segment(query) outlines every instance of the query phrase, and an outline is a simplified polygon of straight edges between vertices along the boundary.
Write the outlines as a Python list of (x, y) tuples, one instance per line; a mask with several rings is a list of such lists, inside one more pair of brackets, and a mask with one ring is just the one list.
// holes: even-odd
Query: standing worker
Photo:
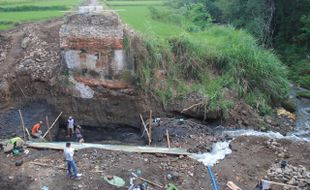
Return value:
[(41, 129), (41, 125), (44, 123), (41, 121), (39, 123), (35, 124), (32, 128), (32, 136), (36, 138), (42, 138), (42, 131), (39, 129)]
[[(71, 178), (76, 180), (80, 180), (81, 173), (80, 175), (78, 172), (78, 170), (75, 162), (73, 158), (74, 153), (74, 149), (71, 147), (71, 143), (67, 141), (66, 146), (64, 149), (64, 154), (67, 164), (67, 175)], [(73, 170), (73, 174), (72, 172)]]
[(69, 116), (69, 119), (67, 121), (67, 137), (71, 137), (74, 132), (74, 124), (75, 122), (72, 116)]
[(82, 137), (81, 130), (81, 126), (79, 125), (77, 125), (77, 127), (75, 131), (76, 132), (76, 136), (77, 142), (82, 143), (84, 142), (83, 135)]

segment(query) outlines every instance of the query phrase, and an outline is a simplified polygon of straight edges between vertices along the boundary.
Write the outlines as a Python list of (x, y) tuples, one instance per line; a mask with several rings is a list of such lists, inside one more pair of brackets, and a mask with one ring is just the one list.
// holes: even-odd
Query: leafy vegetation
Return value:
[(310, 57), (309, 53), (310, 49), (310, 0), (289, 1), (277, 0), (267, 0), (263, 1), (259, 0), (180, 0), (172, 0), (168, 3), (179, 9), (196, 5), (203, 5), (205, 8), (200, 10), (211, 15), (214, 23), (233, 25), (236, 28), (246, 30), (256, 37), (256, 38), (261, 46), (269, 48), (274, 48), (279, 55), (280, 59), (289, 67), (290, 71), (289, 78), (299, 85), (309, 89)]
[[(145, 49), (142, 54), (137, 57), (139, 67), (140, 85), (145, 92), (153, 94), (166, 104), (174, 97), (183, 96), (192, 92), (200, 93), (205, 98), (203, 106), (208, 110), (220, 110), (224, 115), (233, 104), (226, 96), (227, 90), (233, 90), (238, 92), (240, 98), (244, 98), (248, 103), (259, 111), (262, 115), (270, 113), (271, 110), (270, 105), (272, 101), (281, 99), (286, 97), (288, 91), (287, 70), (273, 53), (259, 46), (255, 38), (243, 30), (236, 30), (232, 27), (226, 26), (220, 26), (212, 24), (212, 19), (209, 14), (201, 14), (200, 6), (191, 6), (184, 10), (176, 9), (169, 9), (161, 6), (143, 7), (143, 15), (133, 6), (124, 7), (125, 12), (118, 12), (126, 22), (137, 30), (143, 32)], [(166, 74), (163, 80), (157, 86), (158, 80), (156, 72), (165, 70)], [(140, 19), (140, 23), (149, 23), (150, 28), (146, 28), (136, 23), (136, 19), (130, 19), (135, 16)], [(165, 24), (166, 33), (156, 27), (157, 24)], [(188, 30), (190, 24), (198, 30)], [(174, 33), (168, 33), (176, 27), (179, 29)], [(138, 48), (134, 46), (131, 48)]]

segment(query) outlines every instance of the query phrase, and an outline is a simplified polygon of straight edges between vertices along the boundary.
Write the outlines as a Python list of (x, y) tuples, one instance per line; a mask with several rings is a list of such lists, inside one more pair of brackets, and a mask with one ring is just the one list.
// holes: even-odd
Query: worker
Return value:
[(39, 123), (35, 124), (32, 128), (32, 136), (38, 138), (42, 138), (42, 131), (39, 129), (41, 129), (41, 125), (44, 123), (41, 121)]
[(69, 116), (69, 119), (67, 121), (67, 137), (71, 137), (74, 132), (74, 126), (75, 122), (72, 116)]
[(82, 137), (81, 130), (81, 126), (79, 125), (77, 125), (77, 127), (75, 131), (76, 135), (77, 142), (82, 143), (84, 142), (83, 135)]
[(81, 174), (78, 173), (78, 169), (75, 162), (73, 158), (74, 154), (74, 150), (71, 146), (71, 143), (67, 141), (66, 146), (64, 149), (64, 154), (67, 164), (67, 173), (68, 177), (69, 177), (76, 180), (80, 180)]

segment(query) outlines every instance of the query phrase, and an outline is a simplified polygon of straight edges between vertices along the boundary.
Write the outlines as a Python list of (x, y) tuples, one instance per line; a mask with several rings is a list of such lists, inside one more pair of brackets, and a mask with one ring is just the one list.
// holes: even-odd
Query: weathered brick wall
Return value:
[(125, 53), (123, 50), (124, 27), (120, 21), (118, 15), (111, 13), (105, 13), (103, 14), (77, 14), (69, 16), (64, 24), (61, 28), (59, 33), (60, 37), (60, 46), (63, 50), (63, 55), (65, 66), (69, 69), (70, 73), (74, 74), (76, 80), (86, 85), (93, 86), (100, 86), (112, 89), (117, 89), (128, 88), (130, 82), (129, 82), (121, 78), (124, 76), (128, 79), (128, 73), (133, 74), (133, 69), (132, 62), (127, 62)]
[(93, 50), (112, 49), (123, 49), (123, 39), (118, 37), (95, 38), (94, 37), (90, 38), (74, 37), (66, 37), (68, 38), (64, 38), (61, 43), (61, 47), (67, 49), (73, 49), (78, 50), (82, 49), (85, 50)]

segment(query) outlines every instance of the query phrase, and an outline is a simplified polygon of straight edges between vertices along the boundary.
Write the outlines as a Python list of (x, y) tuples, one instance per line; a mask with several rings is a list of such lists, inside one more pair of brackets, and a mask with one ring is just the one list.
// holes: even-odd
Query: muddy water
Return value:
[[(81, 132), (85, 141), (85, 142), (92, 143), (117, 144), (121, 144), (140, 145), (145, 145), (145, 140), (141, 137), (141, 133), (139, 129), (136, 127), (131, 126), (122, 124), (106, 124), (98, 127), (90, 126), (82, 126), (82, 128)], [(66, 137), (66, 134), (65, 125), (62, 125), (59, 130), (56, 139), (56, 141), (76, 141), (76, 139), (73, 134), (72, 138)]]

